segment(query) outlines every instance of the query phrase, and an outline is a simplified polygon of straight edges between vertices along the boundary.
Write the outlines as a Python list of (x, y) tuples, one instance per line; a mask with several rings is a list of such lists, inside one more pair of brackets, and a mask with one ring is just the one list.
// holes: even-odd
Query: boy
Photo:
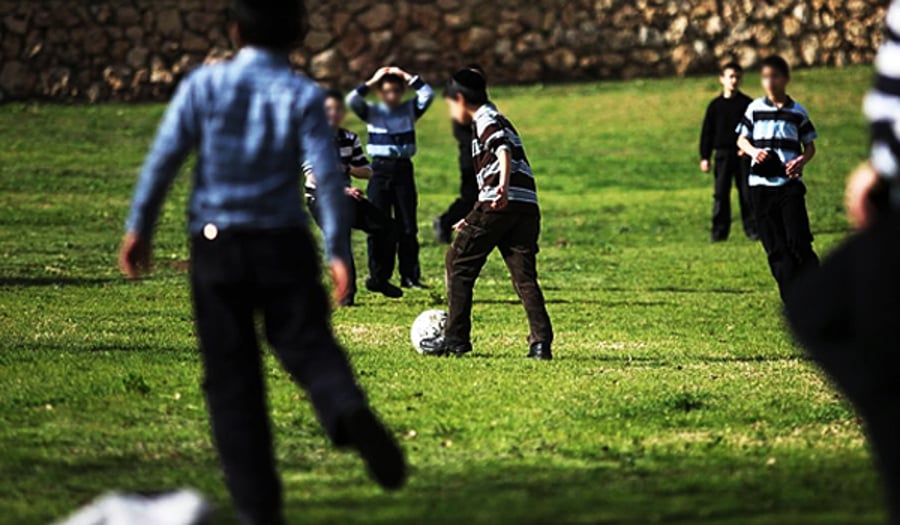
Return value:
[(793, 282), (804, 271), (818, 266), (818, 259), (812, 247), (813, 240), (805, 203), (806, 188), (802, 181), (803, 168), (814, 158), (816, 151), (814, 141), (818, 136), (805, 108), (785, 94), (790, 78), (788, 63), (781, 56), (770, 56), (761, 62), (762, 83), (766, 96), (751, 102), (738, 129), (738, 147), (753, 160), (749, 180), (751, 199), (760, 237), (766, 252), (772, 273), (777, 282), (782, 299)]
[(737, 136), (736, 129), (752, 99), (739, 90), (743, 75), (743, 68), (735, 62), (729, 62), (722, 67), (719, 81), (723, 87), (723, 93), (710, 103), (705, 114), (700, 141), (701, 171), (709, 173), (711, 166), (710, 158), (715, 158), (714, 208), (713, 208), (711, 242), (721, 242), (728, 239), (731, 225), (731, 196), (732, 180), (736, 183), (740, 203), (741, 215), (744, 231), (748, 238), (756, 240), (757, 234), (749, 198), (748, 178), (750, 160), (739, 151), (736, 144)]
[[(453, 134), (458, 146), (459, 155), (458, 160), (460, 175), (460, 185), (459, 196), (449, 207), (445, 213), (435, 219), (433, 225), (438, 242), (444, 244), (450, 244), (452, 237), (453, 226), (461, 220), (472, 210), (478, 199), (478, 189), (472, 153), (472, 135), (471, 126), (453, 122)], [(484, 70), (479, 64), (471, 64), (465, 68), (479, 73), (486, 78)]]
[[(368, 185), (367, 194), (370, 201), (387, 216), (393, 216), (398, 230), (396, 242), (387, 236), (379, 234), (368, 235), (370, 277), (365, 284), (369, 290), (398, 298), (403, 293), (389, 282), (393, 273), (395, 252), (398, 257), (402, 288), (422, 289), (417, 222), (418, 197), (414, 177), (412, 158), (416, 152), (415, 125), (432, 103), (434, 95), (431, 87), (419, 78), (395, 67), (385, 67), (378, 70), (373, 77), (348, 95), (347, 102), (356, 115), (367, 123), (368, 137), (367, 152), (372, 159), (373, 175)], [(364, 98), (374, 87), (377, 91), (382, 103), (370, 105)], [(416, 97), (408, 101), (403, 100), (407, 84), (416, 89)]]
[(872, 148), (869, 162), (856, 171), (848, 187), (848, 209), (851, 221), (861, 231), (828, 257), (820, 269), (809, 272), (799, 281), (789, 295), (786, 308), (790, 323), (798, 338), (851, 402), (864, 422), (868, 441), (881, 474), (890, 513), (890, 523), (900, 525), (900, 352), (900, 332), (896, 329), (900, 315), (900, 206), (900, 68), (900, 1), (895, 0), (888, 11), (886, 40), (876, 59), (877, 77), (875, 87), (865, 99), (865, 112), (871, 123)]
[(453, 76), (445, 91), (451, 117), (457, 122), (472, 126), (474, 162), (479, 186), (479, 201), (473, 211), (455, 226), (458, 234), (447, 254), (446, 269), (449, 303), (449, 313), (444, 335), (422, 342), (426, 354), (438, 356), (449, 355), (461, 356), (471, 351), (471, 314), (474, 284), (487, 258), (495, 248), (499, 248), (513, 279), (515, 288), (524, 305), (530, 327), (528, 358), (552, 360), (553, 331), (542, 292), (537, 279), (536, 260), (541, 219), (534, 177), (521, 141), (514, 127), (489, 101), (484, 77), (472, 70), (461, 70)]
[[(351, 186), (351, 177), (366, 180), (372, 176), (372, 169), (364, 153), (358, 135), (340, 126), (346, 116), (346, 109), (343, 94), (337, 90), (326, 91), (324, 106), (327, 121), (334, 134), (336, 146), (344, 174), (346, 200), (351, 211), (351, 223), (353, 228), (372, 234), (382, 235), (389, 239), (393, 239), (394, 231), (393, 221), (368, 201), (360, 190)], [(341, 306), (351, 306), (355, 305), (356, 283), (356, 270), (351, 248), (350, 230), (346, 230), (347, 236), (342, 240), (348, 260), (350, 278), (348, 295), (340, 299)], [(304, 165), (306, 201), (313, 216), (321, 226), (321, 216), (316, 195), (316, 179), (311, 165)]]
[(243, 524), (283, 524), (281, 488), (276, 470), (254, 314), (261, 312), (268, 340), (289, 374), (306, 390), (327, 433), (336, 445), (356, 448), (380, 485), (397, 489), (406, 478), (403, 455), (394, 440), (373, 415), (330, 328), (328, 299), (320, 280), (317, 250), (308, 232), (296, 169), (304, 159), (319, 173), (317, 194), (325, 238), (337, 292), (345, 294), (348, 279), (347, 256), (341, 243), (345, 230), (344, 183), (334, 148), (333, 135), (324, 118), (322, 92), (308, 79), (292, 74), (287, 52), (304, 34), (306, 11), (302, 0), (284, 1), (234, 0), (229, 34), (241, 52), (231, 61), (201, 68), (182, 82), (167, 111), (138, 182), (120, 255), (121, 269), (135, 279), (151, 264), (151, 237), (166, 192), (190, 150), (198, 151), (189, 215), (191, 242), (191, 279), (196, 325), (205, 375), (204, 384), (213, 434), (229, 489)]

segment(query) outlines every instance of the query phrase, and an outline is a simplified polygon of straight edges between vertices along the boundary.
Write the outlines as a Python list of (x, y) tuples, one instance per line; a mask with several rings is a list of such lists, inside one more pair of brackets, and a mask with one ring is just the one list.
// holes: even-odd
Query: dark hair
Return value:
[(731, 61), (726, 63), (721, 67), (720, 71), (723, 75), (727, 70), (732, 70), (739, 74), (743, 74), (744, 70), (742, 66), (737, 62), (735, 61)]
[(383, 89), (386, 84), (399, 85), (405, 90), (406, 84), (404, 80), (400, 75), (389, 73), (382, 76), (378, 83), (378, 88), (379, 90)]
[(478, 63), (471, 63), (467, 65), (464, 68), (473, 71), (481, 75), (481, 76), (486, 78), (486, 73), (484, 68)]
[(454, 99), (460, 94), (468, 104), (480, 106), (488, 102), (487, 86), (485, 78), (479, 73), (471, 69), (463, 69), (454, 74), (444, 89), (444, 97)]
[(229, 18), (237, 24), (241, 37), (247, 44), (280, 50), (286, 50), (301, 42), (306, 35), (308, 28), (308, 16), (304, 0), (231, 0), (231, 6), (229, 13)]
[(343, 106), (345, 103), (345, 97), (342, 91), (338, 89), (327, 89), (324, 94), (324, 99), (329, 100), (333, 99), (339, 101)]
[(770, 68), (774, 69), (786, 77), (790, 77), (790, 67), (787, 61), (782, 57), (778, 55), (772, 55), (763, 59), (761, 63), (760, 69), (766, 68)]

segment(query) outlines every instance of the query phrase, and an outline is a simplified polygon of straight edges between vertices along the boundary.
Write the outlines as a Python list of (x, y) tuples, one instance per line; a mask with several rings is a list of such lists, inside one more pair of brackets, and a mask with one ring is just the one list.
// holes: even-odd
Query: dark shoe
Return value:
[(355, 306), (355, 298), (354, 296), (350, 296), (340, 301), (340, 306), (343, 307), (351, 307)]
[(531, 359), (548, 361), (552, 360), (552, 356), (551, 343), (540, 343), (534, 343), (530, 346), (530, 350), (527, 357)]
[(401, 281), (401, 286), (408, 289), (423, 290), (428, 289), (428, 286), (424, 285), (419, 279), (403, 278)]
[(406, 481), (407, 471), (404, 455), (394, 438), (372, 412), (367, 408), (360, 408), (348, 414), (341, 418), (340, 425), (345, 443), (357, 451), (366, 464), (368, 472), (381, 487), (387, 490), (396, 490), (402, 487)]
[(382, 282), (369, 278), (366, 282), (366, 287), (370, 292), (379, 293), (386, 297), (395, 299), (403, 297), (403, 291), (399, 288), (387, 282)]
[(710, 242), (713, 243), (721, 243), (727, 241), (728, 237), (726, 236), (722, 236), (713, 234), (710, 238)]
[(445, 244), (450, 244), (452, 240), (452, 234), (450, 229), (444, 227), (442, 217), (437, 217), (433, 222), (433, 226), (438, 243)]
[(442, 356), (453, 356), (460, 357), (474, 350), (470, 342), (455, 342), (447, 339), (442, 335), (437, 337), (423, 340), (420, 344), (424, 355), (441, 357)]

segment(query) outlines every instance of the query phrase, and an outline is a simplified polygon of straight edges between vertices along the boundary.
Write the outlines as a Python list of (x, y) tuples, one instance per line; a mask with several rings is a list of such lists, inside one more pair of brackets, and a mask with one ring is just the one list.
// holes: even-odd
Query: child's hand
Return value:
[(384, 76), (390, 72), (391, 68), (389, 67), (380, 67), (375, 73), (367, 83), (369, 86), (373, 86), (379, 82)]
[(491, 203), (491, 208), (497, 210), (503, 209), (507, 206), (508, 202), (508, 187), (502, 186), (497, 187), (497, 199)]
[(363, 200), (363, 194), (361, 190), (357, 188), (353, 187), (346, 187), (345, 190), (345, 194), (349, 196), (357, 201)]
[(467, 219), (462, 219), (452, 226), (452, 228), (455, 232), (459, 232), (463, 230), (468, 224), (466, 220)]
[(849, 221), (854, 228), (861, 230), (869, 226), (875, 213), (868, 196), (878, 180), (878, 175), (869, 163), (863, 163), (851, 175), (846, 189), (845, 200)]
[(151, 266), (152, 254), (152, 247), (149, 241), (146, 240), (135, 233), (129, 233), (125, 236), (120, 250), (119, 261), (120, 270), (130, 279), (135, 280), (139, 278), (141, 274), (149, 272)]
[(341, 259), (336, 258), (331, 261), (331, 275), (334, 286), (333, 293), (333, 298), (336, 304), (340, 304), (349, 293), (350, 287), (350, 273), (347, 264)]
[(806, 163), (806, 158), (802, 155), (785, 164), (786, 172), (789, 178), (796, 178), (800, 176), (804, 167)]
[(709, 173), (710, 171), (710, 161), (707, 159), (702, 159), (700, 163), (700, 170), (705, 173)]
[(768, 157), (769, 156), (769, 152), (763, 149), (757, 149), (754, 155), (754, 159), (757, 163), (761, 163), (765, 161)]

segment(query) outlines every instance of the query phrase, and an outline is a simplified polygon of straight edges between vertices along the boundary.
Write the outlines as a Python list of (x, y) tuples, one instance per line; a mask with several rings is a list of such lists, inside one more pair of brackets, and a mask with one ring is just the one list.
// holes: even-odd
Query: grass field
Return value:
[[(785, 334), (778, 300), (761, 247), (737, 235), (721, 246), (707, 243), (712, 182), (697, 170), (696, 138), (705, 103), (716, 94), (714, 78), (496, 89), (495, 100), (520, 128), (537, 174), (545, 216), (540, 271), (558, 335), (556, 362), (536, 364), (525, 359), (527, 326), (500, 258), (491, 258), (476, 291), (474, 356), (459, 360), (421, 358), (410, 349), (406, 330), (419, 311), (442, 303), (443, 247), (434, 243), (429, 223), (449, 202), (456, 187), (455, 150), (441, 102), (422, 121), (418, 162), (423, 268), (434, 288), (392, 303), (363, 293), (360, 307), (336, 312), (335, 325), (373, 402), (402, 440), (414, 468), (408, 489), (388, 496), (369, 483), (357, 458), (331, 449), (303, 397), (270, 356), (265, 365), (291, 523), (476, 524), (565, 523), (801, 524), (880, 523), (883, 519), (877, 484), (855, 415)], [(159, 105), (78, 107), (8, 105), (0, 107), (0, 524), (47, 523), (111, 488), (140, 491), (192, 485), (213, 497), (225, 524), (233, 521), (208, 432), (184, 264), (187, 254), (183, 215), (190, 177), (182, 174), (164, 211), (158, 233), (156, 273), (140, 283), (125, 283), (115, 268), (116, 251), (136, 174), (163, 108)], [(848, 171), (865, 156), (867, 137), (859, 108), (871, 71), (858, 69), (799, 71), (790, 91), (808, 107), (822, 137), (818, 157), (807, 173), (811, 217), (818, 251), (826, 253), (848, 234), (842, 211), (842, 184)], [(750, 77), (747, 92), (757, 94), (757, 77)], [(355, 238), (362, 263), (364, 238)]]

